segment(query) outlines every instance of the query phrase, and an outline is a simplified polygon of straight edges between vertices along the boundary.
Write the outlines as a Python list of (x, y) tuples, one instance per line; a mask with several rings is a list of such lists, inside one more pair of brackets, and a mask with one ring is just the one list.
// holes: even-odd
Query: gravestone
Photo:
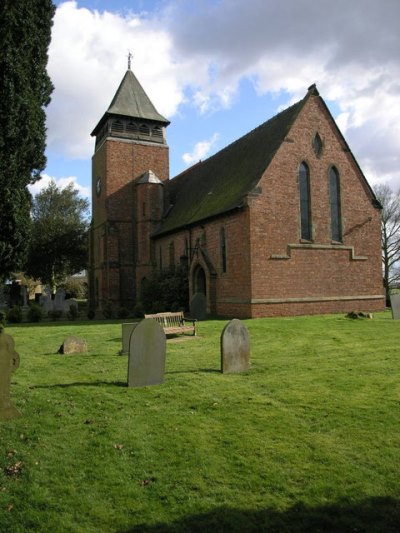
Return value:
[(19, 354), (15, 351), (15, 347), (13, 338), (0, 329), (0, 419), (7, 420), (21, 415), (19, 412), (12, 404), (10, 398), (10, 387), (11, 375), (19, 366), (20, 361)]
[(52, 299), (51, 290), (48, 286), (44, 290), (44, 294), (42, 294), (40, 303), (42, 306), (44, 312), (47, 313), (53, 311), (53, 303)]
[(164, 379), (166, 351), (166, 337), (162, 328), (155, 319), (143, 319), (134, 330), (130, 338), (128, 368), (128, 387), (141, 387), (149, 385), (155, 385), (163, 383)]
[(87, 345), (86, 341), (78, 338), (74, 336), (68, 336), (60, 347), (58, 353), (62, 354), (83, 353), (87, 352)]
[(400, 319), (400, 294), (391, 294), (390, 297), (392, 316), (394, 320)]
[(250, 366), (250, 342), (248, 330), (241, 321), (237, 319), (233, 319), (224, 328), (221, 335), (221, 371), (224, 373), (242, 372), (248, 370)]
[(194, 318), (200, 321), (206, 319), (207, 315), (207, 303), (206, 296), (202, 293), (199, 292), (194, 294), (190, 302), (190, 314), (191, 318)]
[(54, 303), (54, 310), (59, 311), (64, 311), (64, 306), (65, 296), (66, 294), (63, 288), (58, 288), (55, 294)]
[(133, 323), (123, 323), (122, 326), (122, 348), (120, 354), (124, 354), (129, 352), (129, 344), (132, 333), (139, 323), (140, 322), (135, 322)]

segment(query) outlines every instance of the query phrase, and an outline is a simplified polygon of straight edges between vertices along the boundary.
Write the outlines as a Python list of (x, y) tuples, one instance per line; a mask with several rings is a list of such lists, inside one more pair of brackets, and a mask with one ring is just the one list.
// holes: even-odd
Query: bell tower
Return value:
[(143, 180), (143, 175), (151, 171), (159, 178), (160, 184), (169, 179), (169, 151), (165, 134), (169, 121), (159, 114), (130, 68), (130, 53), (128, 59), (128, 68), (108, 108), (91, 134), (95, 139), (95, 150), (92, 160), (92, 218), (90, 234), (89, 265), (89, 304), (91, 309), (102, 309), (108, 301), (114, 308), (123, 307), (131, 309), (136, 301), (138, 250), (137, 192), (136, 181)]

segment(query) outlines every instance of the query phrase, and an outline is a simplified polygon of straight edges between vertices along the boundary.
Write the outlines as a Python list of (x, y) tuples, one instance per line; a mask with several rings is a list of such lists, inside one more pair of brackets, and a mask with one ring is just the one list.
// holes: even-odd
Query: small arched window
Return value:
[(145, 124), (141, 124), (139, 128), (139, 131), (141, 134), (148, 135), (150, 134), (150, 131), (149, 127)]
[(320, 133), (316, 133), (315, 137), (314, 137), (312, 145), (316, 156), (318, 157), (322, 154), (323, 144), (322, 140), (319, 134)]
[(310, 191), (310, 176), (309, 169), (306, 163), (302, 162), (299, 168), (299, 184), (300, 206), (300, 215), (301, 235), (301, 239), (308, 240), (312, 240), (311, 212)]
[(154, 127), (152, 131), (152, 135), (157, 138), (162, 138), (163, 135), (162, 130), (160, 127), (156, 126), (157, 127)]
[(111, 130), (114, 132), (122, 132), (124, 128), (124, 126), (122, 122), (118, 120), (112, 122)]
[(225, 273), (227, 269), (227, 261), (226, 246), (226, 242), (225, 229), (222, 227), (220, 230), (220, 248), (221, 260), (222, 272)]
[(174, 268), (175, 264), (175, 246), (173, 240), (169, 245), (169, 266), (170, 268)]
[(339, 171), (334, 166), (329, 169), (329, 184), (330, 200), (331, 222), (331, 237), (333, 241), (342, 242), (342, 233), (341, 210), (340, 187)]
[(129, 132), (133, 133), (137, 132), (138, 128), (136, 124), (133, 122), (129, 122), (126, 127), (126, 130)]

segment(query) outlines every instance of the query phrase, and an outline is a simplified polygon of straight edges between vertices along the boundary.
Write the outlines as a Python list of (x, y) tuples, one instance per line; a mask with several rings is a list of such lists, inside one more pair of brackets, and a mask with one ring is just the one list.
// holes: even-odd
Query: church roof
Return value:
[(156, 234), (161, 235), (224, 213), (243, 206), (245, 198), (257, 185), (263, 174), (269, 165), (303, 106), (307, 96), (305, 98), (280, 113), (206, 160), (198, 163), (166, 183), (170, 204), (167, 215)]
[(106, 112), (93, 131), (91, 135), (95, 135), (106, 117), (109, 115), (118, 115), (138, 119), (150, 120), (168, 125), (170, 122), (157, 111), (138, 80), (129, 68), (125, 74)]

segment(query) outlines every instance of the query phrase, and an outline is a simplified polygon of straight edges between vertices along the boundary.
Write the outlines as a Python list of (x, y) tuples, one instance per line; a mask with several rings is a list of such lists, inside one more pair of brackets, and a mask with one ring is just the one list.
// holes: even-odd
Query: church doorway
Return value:
[(198, 266), (195, 271), (194, 274), (193, 284), (194, 288), (194, 293), (201, 293), (205, 295), (207, 295), (206, 281), (206, 277), (204, 269), (200, 266)]

